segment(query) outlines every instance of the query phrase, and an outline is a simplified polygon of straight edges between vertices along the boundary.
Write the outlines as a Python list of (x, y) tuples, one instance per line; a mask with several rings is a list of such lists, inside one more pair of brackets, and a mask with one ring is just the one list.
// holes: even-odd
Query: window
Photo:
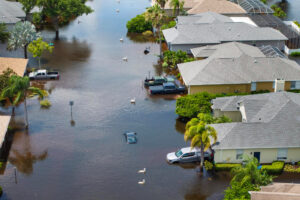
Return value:
[(275, 81), (273, 81), (273, 83), (272, 88), (275, 89)]
[(244, 150), (236, 150), (236, 160), (240, 160), (244, 158), (243, 157)]
[(256, 91), (256, 82), (251, 82), (251, 91)]
[(300, 81), (291, 81), (291, 85), (290, 89), (300, 89)]
[(278, 149), (277, 156), (277, 160), (286, 160), (287, 158), (288, 149)]
[(182, 156), (184, 157), (190, 157), (195, 155), (195, 152), (189, 152), (191, 153), (187, 153)]

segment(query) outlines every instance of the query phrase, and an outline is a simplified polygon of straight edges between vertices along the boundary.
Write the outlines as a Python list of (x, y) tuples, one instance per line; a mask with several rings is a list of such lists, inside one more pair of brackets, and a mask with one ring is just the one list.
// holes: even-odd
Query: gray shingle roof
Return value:
[(0, 0), (0, 23), (5, 23), (9, 24), (10, 23), (15, 23), (21, 20), (18, 18), (25, 18), (25, 14), (23, 10), (22, 11), (22, 6), (21, 4), (17, 2), (13, 2), (4, 0)]
[[(287, 148), (300, 147), (300, 94), (284, 92), (279, 92), (277, 93), (271, 93), (245, 96), (241, 97), (227, 97), (214, 100), (214, 106), (221, 106), (224, 102), (225, 99), (231, 102), (225, 108), (232, 104), (240, 102), (238, 101), (243, 101), (246, 108), (246, 115), (252, 115), (251, 121), (244, 123), (240, 122), (236, 123), (214, 124), (212, 125), (218, 133), (218, 138), (219, 144), (214, 147), (216, 149), (238, 149), (261, 148)], [(257, 118), (261, 118), (261, 121)]]
[(206, 59), (197, 61), (179, 64), (178, 65), (179, 70), (184, 81), (186, 85), (208, 85), (231, 84), (241, 84), (255, 82), (262, 82), (266, 81), (270, 82), (275, 80), (279, 78), (288, 81), (300, 80), (300, 66), (294, 61), (283, 58), (275, 57), (276, 58), (260, 57), (252, 57), (243, 53), (240, 57), (236, 58), (215, 58), (212, 56)]
[(191, 51), (194, 57), (207, 57), (212, 56), (215, 58), (236, 58), (242, 55), (243, 53), (250, 56), (255, 57), (266, 57), (259, 48), (249, 45), (243, 43), (235, 42), (228, 42), (230, 43), (225, 43), (217, 45), (210, 45), (191, 49)]
[(220, 15), (216, 13), (212, 14), (212, 12), (208, 12), (193, 16), (182, 16), (178, 18), (178, 22), (176, 27), (168, 29), (163, 30), (163, 33), (167, 42), (174, 44), (218, 44), (223, 42), (238, 41), (276, 41), (276, 40), (280, 41), (287, 40), (285, 36), (278, 31), (274, 29), (266, 27), (262, 28), (253, 26), (246, 23), (240, 22), (234, 22), (228, 17)]

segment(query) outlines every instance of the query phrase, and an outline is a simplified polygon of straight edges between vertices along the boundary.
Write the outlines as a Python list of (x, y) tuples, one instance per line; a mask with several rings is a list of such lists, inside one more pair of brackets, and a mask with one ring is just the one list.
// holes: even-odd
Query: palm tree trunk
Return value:
[(27, 105), (26, 96), (26, 92), (25, 94), (24, 104), (25, 116), (25, 127), (27, 130), (29, 126), (28, 119)]
[(162, 59), (162, 46), (161, 33), (160, 27), (158, 28), (159, 34), (159, 38), (160, 52), (160, 59)]
[(55, 40), (59, 40), (59, 20), (56, 16), (52, 21), (55, 29), (56, 37), (55, 35)]
[(200, 148), (201, 152), (201, 157), (200, 168), (200, 172), (203, 172), (204, 162), (205, 157), (204, 156), (204, 146), (202, 143)]
[(27, 45), (28, 47), (27, 43), (24, 47), (24, 58), (27, 59)]
[(12, 116), (15, 116), (15, 106), (13, 106), (12, 109)]

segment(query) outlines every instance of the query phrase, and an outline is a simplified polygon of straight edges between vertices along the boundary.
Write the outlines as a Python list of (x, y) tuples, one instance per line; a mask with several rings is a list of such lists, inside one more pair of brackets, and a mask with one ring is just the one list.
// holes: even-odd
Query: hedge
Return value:
[(138, 15), (127, 22), (126, 26), (128, 30), (129, 33), (142, 33), (148, 30), (152, 31), (153, 28), (151, 22), (146, 21), (144, 14), (140, 14), (142, 15)]
[(299, 57), (300, 56), (300, 52), (292, 52), (290, 55), (293, 57)]
[(270, 174), (278, 174), (282, 173), (282, 172), (284, 168), (285, 163), (282, 161), (275, 161), (270, 165), (262, 165), (262, 168), (260, 169), (265, 170)]
[(241, 164), (233, 163), (219, 163), (215, 164), (215, 170), (218, 171), (230, 171), (234, 168), (240, 166), (241, 166)]

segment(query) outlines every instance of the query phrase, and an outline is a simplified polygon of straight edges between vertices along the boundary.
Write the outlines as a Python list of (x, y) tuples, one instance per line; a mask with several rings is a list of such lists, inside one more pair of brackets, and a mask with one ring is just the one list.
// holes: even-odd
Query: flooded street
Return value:
[[(24, 110), (22, 104), (16, 109), (16, 115), (11, 124), (16, 130), (13, 136), (13, 141), (9, 152), (8, 161), (4, 174), (0, 176), (0, 184), (5, 192), (0, 200), (64, 200), (68, 199), (77, 200), (115, 200), (119, 199), (126, 200), (142, 199), (147, 200), (159, 199), (168, 200), (215, 200), (222, 199), (223, 190), (229, 185), (229, 177), (221, 174), (211, 180), (197, 176), (195, 165), (168, 165), (165, 159), (166, 154), (189, 145), (183, 141), (184, 125), (176, 121), (175, 106), (176, 101), (172, 97), (160, 98), (154, 98), (149, 96), (143, 86), (142, 82), (149, 72), (153, 75), (159, 71), (152, 66), (157, 63), (158, 45), (154, 43), (145, 43), (135, 42), (126, 37), (127, 32), (126, 23), (129, 19), (143, 12), (151, 3), (147, 0), (121, 0), (120, 4), (116, 1), (95, 0), (87, 3), (94, 9), (94, 13), (79, 18), (68, 26), (61, 29), (61, 40), (54, 43), (55, 48), (52, 55), (48, 55), (42, 60), (44, 65), (60, 72), (62, 78), (58, 81), (50, 81), (42, 86), (50, 92), (49, 99), (53, 106), (49, 109), (41, 109), (37, 99), (28, 100), (29, 128), (28, 132), (17, 128), (24, 123)], [(123, 135), (125, 131), (137, 131), (138, 144), (128, 145)], [(53, 32), (43, 31), (44, 38), (48, 40), (55, 36)], [(73, 119), (75, 123), (71, 123), (70, 101), (74, 101), (73, 112)], [(300, 20), (298, 11), (290, 10), (294, 13), (288, 16)], [(150, 45), (150, 51), (149, 55), (144, 55), (143, 50)], [(138, 174), (137, 170), (147, 168), (147, 174)], [(290, 0), (290, 4), (295, 3), (295, 7), (299, 8), (298, 1)], [(145, 185), (137, 185), (144, 177), (146, 181)], [(136, 98), (136, 104), (129, 103), (132, 98)], [(124, 43), (120, 42), (120, 37), (124, 37)], [(13, 174), (16, 166), (17, 177)], [(126, 55), (128, 62), (122, 60)], [(118, 14), (115, 9), (121, 10)]]

